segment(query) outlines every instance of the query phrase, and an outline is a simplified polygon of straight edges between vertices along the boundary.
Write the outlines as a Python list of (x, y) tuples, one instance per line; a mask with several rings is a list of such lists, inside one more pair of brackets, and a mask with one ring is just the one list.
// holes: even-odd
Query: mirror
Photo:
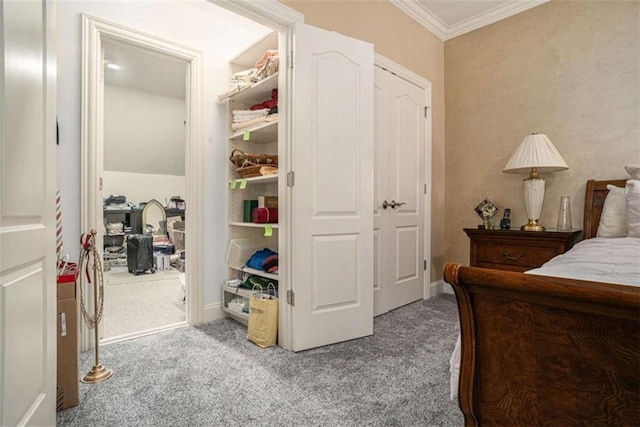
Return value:
[(166, 228), (166, 214), (163, 205), (158, 201), (152, 198), (145, 206), (142, 212), (142, 216), (143, 234), (150, 235), (158, 235), (165, 236), (167, 235)]

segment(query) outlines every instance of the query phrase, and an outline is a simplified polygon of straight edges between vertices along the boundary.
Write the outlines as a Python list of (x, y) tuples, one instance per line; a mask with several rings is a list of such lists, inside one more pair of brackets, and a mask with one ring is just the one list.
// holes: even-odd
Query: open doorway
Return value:
[[(132, 304), (140, 301), (155, 307), (152, 300), (158, 293), (152, 291), (136, 298), (124, 296), (113, 304), (130, 314), (140, 312), (143, 317), (132, 319), (121, 313), (109, 315), (114, 308), (104, 307), (106, 322), (101, 322), (99, 334), (104, 343), (141, 336), (172, 328), (200, 322), (202, 293), (200, 285), (202, 274), (200, 239), (202, 229), (201, 160), (201, 52), (96, 18), (83, 15), (83, 98), (82, 119), (84, 136), (82, 147), (84, 188), (81, 193), (82, 228), (100, 230), (96, 236), (96, 246), (121, 253), (107, 254), (125, 262), (124, 266), (108, 258), (109, 266), (119, 269), (122, 276), (142, 282), (142, 274), (162, 279), (158, 271), (171, 268), (171, 256), (175, 250), (176, 231), (184, 231), (183, 252), (193, 256), (193, 263), (174, 259), (174, 266), (184, 271), (172, 272), (176, 277), (169, 278), (174, 289), (169, 291), (167, 300), (180, 304), (178, 318), (162, 320), (163, 325), (145, 323), (151, 310)], [(117, 61), (128, 56), (142, 58), (146, 69), (157, 67), (160, 60), (169, 61), (177, 68), (174, 87), (183, 86), (175, 100), (168, 102), (167, 87), (163, 94), (153, 93), (149, 88), (164, 85), (159, 79), (165, 70), (160, 67), (142, 77), (146, 90), (127, 85), (115, 78), (105, 78), (106, 71), (118, 67), (105, 68), (106, 60), (126, 71)], [(170, 143), (161, 149), (157, 145), (159, 137), (157, 130), (147, 143), (139, 143), (144, 137), (134, 129), (146, 114), (162, 110), (173, 111), (174, 132), (183, 144)], [(146, 263), (131, 269), (126, 261), (127, 246), (133, 235), (150, 243)], [(129, 329), (109, 332), (104, 324), (119, 315)], [(82, 351), (92, 348), (91, 331), (83, 325), (80, 342)], [(116, 133), (105, 127), (107, 115), (123, 116)], [(145, 210), (139, 208), (159, 204), (159, 217), (152, 221), (145, 219)], [(133, 285), (122, 278), (107, 277), (105, 287)], [(116, 206), (115, 211), (125, 207), (122, 218), (112, 218), (113, 211), (104, 209), (108, 205), (124, 202), (125, 206)], [(110, 224), (120, 222), (119, 229), (109, 235), (105, 220)], [(178, 157), (177, 161), (156, 168), (165, 157)], [(131, 205), (123, 198), (108, 198), (127, 191)], [(152, 254), (163, 255), (160, 247), (164, 242), (168, 259)], [(113, 140), (114, 150), (105, 149), (106, 140)], [(121, 59), (110, 57), (111, 51), (119, 53)], [(88, 297), (93, 298), (89, 287), (83, 290)], [(107, 112), (115, 100), (115, 112)], [(164, 127), (159, 134), (171, 133)], [(179, 154), (168, 152), (168, 145)], [(153, 241), (164, 236), (166, 241)], [(137, 135), (133, 142), (130, 135)]]
[(150, 331), (161, 330), (185, 324), (186, 288), (185, 265), (186, 261), (185, 240), (186, 188), (185, 167), (186, 61), (132, 44), (108, 40), (101, 43), (104, 56), (103, 121), (103, 248), (105, 295), (102, 336), (104, 342), (118, 340)]

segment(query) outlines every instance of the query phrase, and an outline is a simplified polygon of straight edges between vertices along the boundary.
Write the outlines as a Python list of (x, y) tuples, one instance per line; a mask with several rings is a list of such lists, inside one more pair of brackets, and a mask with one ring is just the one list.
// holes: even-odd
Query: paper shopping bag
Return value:
[(264, 348), (274, 346), (277, 340), (278, 320), (278, 300), (275, 296), (259, 292), (250, 295), (249, 308), (248, 333), (247, 338), (259, 346)]

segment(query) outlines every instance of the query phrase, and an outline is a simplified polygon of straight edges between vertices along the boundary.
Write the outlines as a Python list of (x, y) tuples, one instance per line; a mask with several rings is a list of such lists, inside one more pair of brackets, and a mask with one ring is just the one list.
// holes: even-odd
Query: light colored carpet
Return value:
[(127, 267), (118, 266), (111, 269), (111, 270), (104, 273), (105, 284), (110, 285), (116, 285), (166, 280), (171, 279), (177, 279), (180, 272), (173, 268), (167, 271), (157, 271), (154, 273), (145, 273), (137, 275), (129, 273)]
[(178, 278), (180, 273), (176, 270), (166, 271), (136, 276), (129, 273), (125, 267), (117, 267), (104, 273), (105, 283), (105, 301), (103, 317), (104, 338), (111, 338), (177, 323), (185, 320), (185, 307), (183, 302), (184, 292)]
[[(298, 353), (289, 352), (277, 347), (261, 349), (246, 339), (246, 328), (230, 319), (217, 320), (198, 327), (188, 327), (100, 347), (101, 363), (115, 371), (113, 377), (100, 384), (80, 384), (80, 406), (59, 412), (57, 418), (57, 426), (344, 426), (463, 426), (463, 418), (457, 404), (449, 400), (449, 383), (448, 360), (454, 348), (459, 328), (456, 304), (453, 295), (440, 296), (411, 304), (374, 319), (374, 336), (359, 339)], [(80, 372), (87, 372), (93, 364), (93, 352), (81, 354)]]

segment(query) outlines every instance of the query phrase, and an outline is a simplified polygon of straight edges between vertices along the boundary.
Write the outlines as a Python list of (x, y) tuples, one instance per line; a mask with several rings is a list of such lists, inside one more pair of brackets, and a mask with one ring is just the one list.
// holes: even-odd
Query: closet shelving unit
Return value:
[[(243, 201), (254, 200), (261, 196), (278, 196), (278, 183), (282, 174), (281, 169), (278, 174), (246, 178), (242, 178), (236, 173), (234, 165), (229, 161), (228, 180), (228, 218), (229, 234), (228, 248), (233, 239), (240, 239), (244, 242), (252, 242), (257, 248), (260, 244), (278, 252), (278, 224), (256, 224), (243, 221)], [(251, 154), (278, 154), (278, 119), (269, 121), (235, 131), (231, 129), (233, 110), (249, 109), (253, 105), (269, 100), (273, 89), (278, 87), (278, 75), (277, 73), (254, 84), (250, 87), (227, 97), (219, 97), (220, 101), (228, 104), (229, 120), (228, 150), (229, 156), (235, 148)], [(273, 32), (251, 46), (230, 61), (230, 74), (253, 68), (256, 62), (266, 50), (278, 49), (278, 32)], [(221, 287), (222, 310), (234, 319), (246, 325), (248, 321), (248, 314), (241, 310), (237, 301), (242, 298), (247, 304), (251, 291), (223, 283)], [(241, 278), (247, 274), (259, 276), (272, 280), (278, 280), (278, 275), (246, 267), (238, 263), (228, 262), (228, 278)]]

